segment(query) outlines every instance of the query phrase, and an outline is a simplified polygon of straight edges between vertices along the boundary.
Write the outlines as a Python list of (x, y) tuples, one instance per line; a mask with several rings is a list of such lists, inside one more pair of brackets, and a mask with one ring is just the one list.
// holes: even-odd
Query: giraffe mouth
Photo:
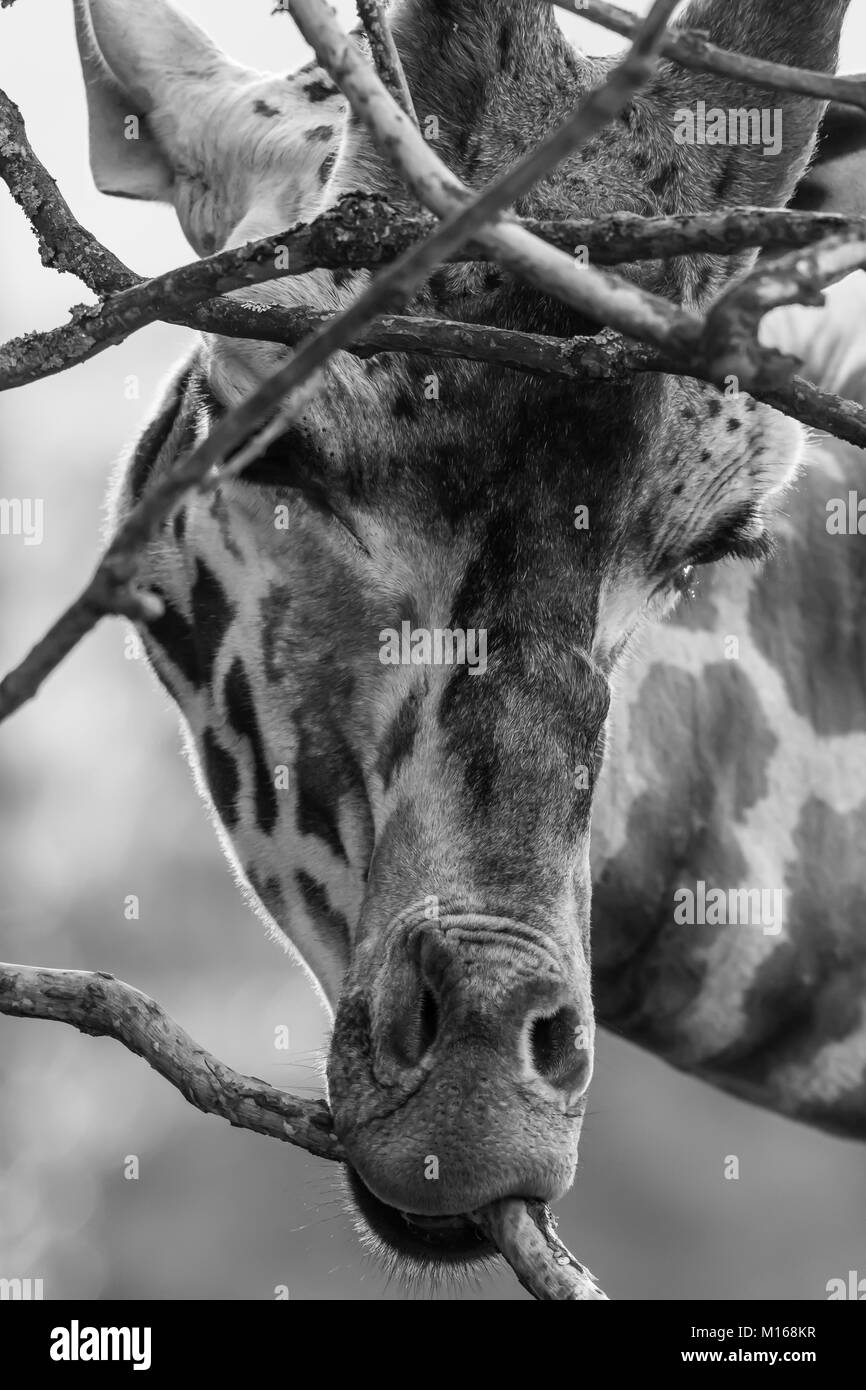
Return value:
[(490, 1259), (497, 1251), (469, 1218), (461, 1215), (435, 1216), (406, 1212), (384, 1203), (371, 1192), (352, 1168), (346, 1167), (350, 1194), (362, 1224), (362, 1233), (383, 1253), (405, 1258), (417, 1265), (446, 1264), (465, 1266)]

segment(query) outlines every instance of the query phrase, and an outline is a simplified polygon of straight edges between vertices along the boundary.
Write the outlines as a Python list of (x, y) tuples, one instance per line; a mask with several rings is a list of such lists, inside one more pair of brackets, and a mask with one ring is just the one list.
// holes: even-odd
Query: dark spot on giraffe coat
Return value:
[(513, 32), (510, 24), (505, 23), (500, 26), (498, 37), (499, 59), (502, 71), (509, 71), (512, 65), (512, 50)]
[(400, 386), (395, 394), (391, 409), (393, 419), (404, 419), (411, 422), (418, 416), (418, 402), (405, 387)]
[(196, 413), (187, 397), (187, 389), (196, 372), (196, 368), (192, 364), (172, 383), (157, 415), (146, 427), (127, 466), (127, 484), (132, 502), (139, 501), (162, 450), (169, 438), (181, 412), (186, 408), (191, 428), (195, 429)]
[(681, 926), (674, 922), (675, 892), (703, 880), (710, 887), (740, 884), (748, 868), (734, 829), (750, 808), (768, 792), (767, 770), (778, 740), (765, 717), (756, 692), (738, 664), (725, 662), (706, 668), (700, 679), (658, 663), (649, 668), (632, 703), (632, 727), (627, 755), (647, 788), (631, 805), (622, 850), (609, 860), (593, 860), (593, 981), (600, 1020), (636, 1042), (676, 1056), (678, 1019), (705, 985), (705, 954), (719, 928), (709, 925)]
[(245, 866), (245, 874), (250, 885), (262, 903), (274, 919), (280, 924), (284, 924), (288, 915), (280, 881), (276, 876), (270, 876), (263, 881), (255, 870)]
[(172, 524), (174, 538), (178, 544), (182, 544), (186, 533), (187, 513), (185, 507), (180, 507), (174, 514)]
[(212, 728), (206, 727), (202, 735), (202, 746), (204, 757), (204, 769), (209, 791), (215, 807), (226, 829), (233, 830), (238, 822), (237, 798), (240, 787), (240, 778), (234, 757), (221, 746)]
[(319, 141), (319, 142), (333, 140), (335, 133), (333, 127), (328, 125), (320, 125), (305, 132), (305, 139), (309, 142)]
[(417, 736), (423, 691), (419, 686), (411, 692), (402, 703), (386, 734), (380, 749), (377, 764), (377, 771), (382, 779), (386, 791), (389, 789), (394, 776), (404, 762), (411, 756)]
[(237, 735), (248, 740), (253, 758), (256, 817), (259, 828), (266, 834), (272, 834), (278, 819), (278, 802), (271, 769), (268, 764), (249, 679), (241, 659), (236, 657), (226, 676), (223, 691), (228, 723)]
[(671, 163), (665, 166), (653, 177), (649, 180), (647, 185), (650, 192), (663, 203), (665, 198), (672, 192), (676, 184), (676, 179), (678, 172), (677, 166)]
[(830, 479), (818, 468), (805, 472), (787, 503), (792, 522), (774, 555), (759, 574), (750, 594), (749, 625), (756, 646), (781, 676), (791, 707), (823, 737), (866, 732), (866, 549), (862, 536), (827, 534), (827, 496), (847, 496), (847, 485)]
[(717, 419), (722, 411), (722, 402), (716, 397), (712, 397), (706, 401), (706, 408), (711, 419)]
[(257, 99), (254, 104), (254, 110), (255, 114), (268, 118), (278, 117), (282, 114), (280, 109), (269, 104), (265, 100)]
[(195, 558), (195, 578), (191, 591), (191, 602), (194, 640), (198, 659), (198, 667), (201, 680), (208, 684), (212, 680), (214, 665), (225, 635), (234, 617), (235, 611), (216, 575), (200, 557)]
[(348, 856), (338, 828), (342, 803), (347, 798), (352, 813), (362, 826), (363, 844), (361, 852), (365, 865), (372, 850), (373, 831), (363, 772), (355, 750), (345, 732), (346, 713), (351, 707), (352, 671), (340, 665), (336, 655), (310, 661), (309, 644), (303, 629), (303, 618), (292, 606), (290, 591), (284, 586), (275, 586), (260, 603), (264, 673), (269, 684), (295, 688), (285, 714), (297, 733), (292, 775), (297, 797), (298, 828), (301, 833), (319, 836), (343, 861)]
[(319, 180), (323, 185), (327, 183), (335, 165), (337, 156), (336, 152), (332, 151), (325, 158), (320, 166), (318, 173)]
[(728, 155), (723, 157), (721, 173), (716, 183), (716, 202), (722, 206), (729, 198), (730, 191), (737, 175), (740, 161), (736, 155)]
[(201, 676), (193, 626), (187, 621), (183, 615), (158, 589), (154, 589), (163, 600), (164, 611), (160, 617), (147, 624), (148, 639), (156, 643), (169, 660), (181, 673), (189, 684), (198, 689), (201, 683)]
[[(709, 1079), (718, 1081), (746, 1096), (762, 1100), (817, 1125), (851, 1137), (866, 1138), (866, 1076), (862, 1061), (863, 1005), (866, 998), (866, 868), (862, 852), (866, 839), (866, 798), (855, 811), (838, 812), (815, 795), (804, 803), (794, 835), (794, 854), (787, 867), (784, 925), (785, 937), (757, 971), (745, 999), (746, 1025), (736, 1044), (708, 1063)], [(850, 1079), (839, 1095), (813, 1093), (799, 1102), (784, 1074), (789, 1066), (807, 1069), (824, 1047), (851, 1041)]]
[(295, 874), (295, 880), (307, 911), (322, 939), (332, 947), (337, 941), (341, 949), (342, 958), (348, 962), (351, 951), (351, 935), (348, 923), (344, 915), (330, 905), (326, 887), (304, 871), (299, 869)]
[(322, 777), (321, 763), (314, 758), (308, 757), (302, 747), (295, 762), (295, 775), (297, 786), (297, 799), (296, 814), (298, 831), (303, 835), (313, 835), (324, 841), (336, 856), (348, 863), (348, 857), (340, 836), (338, 822), (339, 798), (332, 795), (332, 788)]
[(317, 103), (328, 100), (339, 95), (339, 90), (334, 86), (328, 82), (317, 79), (307, 84), (303, 87), (303, 91), (310, 101), (310, 102)]
[(731, 416), (727, 422), (727, 428), (728, 432), (733, 433), (741, 429), (742, 427), (742, 421), (735, 416)]

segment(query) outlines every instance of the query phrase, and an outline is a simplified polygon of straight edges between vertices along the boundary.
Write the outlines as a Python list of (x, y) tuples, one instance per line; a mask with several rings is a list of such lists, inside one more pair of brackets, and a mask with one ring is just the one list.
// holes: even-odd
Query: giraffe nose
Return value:
[(397, 1065), (409, 1069), (418, 1067), (437, 1050), (444, 1052), (449, 1045), (447, 1034), (457, 1034), (456, 1047), (472, 1036), (475, 1041), (487, 1040), (500, 1057), (503, 1065), (513, 1064), (515, 1074), (528, 1082), (539, 1081), (577, 1099), (588, 1088), (592, 1069), (591, 1033), (576, 1005), (563, 998), (563, 990), (557, 982), (545, 982), (519, 990), (519, 997), (504, 1008), (501, 1002), (487, 1009), (474, 1003), (468, 991), (462, 991), (461, 1007), (455, 1009), (452, 1002), (442, 998), (442, 982), (434, 970), (421, 968), (416, 988), (405, 993), (385, 1032), (384, 1047)]
[(338, 1010), (328, 1069), (330, 1098), (335, 1125), (354, 1171), (377, 1200), (399, 1211), (433, 1217), (459, 1216), (504, 1196), (519, 1196), (555, 1201), (572, 1183), (585, 1096), (592, 1070), (592, 1022), (589, 1001), (558, 971), (501, 937), (492, 943), (480, 928), (457, 946), (432, 933), (393, 966), (390, 979), (378, 972), (374, 987), (343, 1000)]

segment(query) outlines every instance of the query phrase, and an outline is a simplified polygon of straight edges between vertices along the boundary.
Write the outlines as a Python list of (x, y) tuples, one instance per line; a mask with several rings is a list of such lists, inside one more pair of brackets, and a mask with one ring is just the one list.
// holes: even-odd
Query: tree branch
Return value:
[(149, 997), (111, 975), (1, 963), (0, 968), (0, 1013), (15, 1017), (51, 1020), (66, 1023), (88, 1035), (112, 1037), (145, 1061), (202, 1112), (226, 1119), (234, 1126), (285, 1140), (323, 1158), (342, 1159), (344, 1155), (333, 1130), (326, 1102), (297, 1099), (257, 1079), (237, 1073), (202, 1048)]
[(37, 240), (42, 263), (49, 268), (75, 275), (97, 294), (123, 289), (135, 282), (136, 277), (125, 265), (81, 226), (29, 144), (20, 108), (0, 89), (0, 174), (27, 217)]
[[(177, 268), (146, 281), (128, 272), (135, 283), (97, 304), (76, 306), (67, 325), (14, 339), (0, 346), (0, 392), (42, 379), (87, 360), (159, 319), (210, 333), (295, 344), (329, 317), (313, 310), (268, 308), (222, 297), (231, 291), (314, 270), (373, 268), (390, 263), (432, 231), (432, 217), (403, 217), (378, 195), (350, 194), (314, 221)], [(623, 213), (599, 219), (525, 220), (518, 225), (569, 254), (580, 246), (600, 266), (693, 254), (736, 254), (747, 248), (782, 249), (805, 246), (828, 234), (866, 230), (866, 219), (775, 209), (743, 208), (718, 213), (648, 218)], [(448, 259), (481, 258), (483, 249), (472, 244)]]
[(541, 1202), (505, 1199), (473, 1214), (473, 1219), (499, 1250), (509, 1252), (506, 1257), (521, 1285), (538, 1300), (553, 1301), (607, 1301), (607, 1296), (600, 1288), (591, 1272), (577, 1261), (557, 1235), (555, 1219), (547, 1206)]
[(406, 77), (385, 12), (385, 5), (379, 0), (356, 0), (356, 7), (369, 42), (377, 73), (385, 87), (410, 120), (417, 126), (418, 122)]
[[(142, 1058), (201, 1112), (227, 1120), (232, 1126), (282, 1140), (327, 1160), (345, 1161), (346, 1155), (334, 1131), (326, 1101), (299, 1099), (260, 1080), (234, 1071), (196, 1043), (153, 999), (107, 973), (93, 973), (0, 963), (0, 1015), (63, 1022), (90, 1036), (111, 1037)], [(473, 1218), (514, 1270), (521, 1284), (538, 1300), (605, 1299), (589, 1271), (579, 1264), (555, 1235), (555, 1221), (543, 1203), (508, 1198), (473, 1214)]]
[[(830, 99), (866, 110), (866, 82), (862, 77), (830, 74), (791, 67), (722, 49), (708, 41), (700, 32), (688, 30), (672, 30), (666, 35), (661, 53), (684, 67), (703, 73), (713, 73), (772, 90), (796, 93), (823, 99)], [(628, 38), (635, 35), (641, 21), (632, 14), (605, 0), (549, 0), (556, 6)]]
[(734, 374), (752, 389), (771, 388), (779, 384), (768, 370), (767, 358), (757, 339), (759, 322), (771, 309), (798, 304), (820, 306), (823, 302), (823, 289), (866, 265), (866, 236), (859, 230), (827, 238), (813, 247), (794, 251), (771, 262), (759, 265), (752, 273), (728, 287), (713, 305), (706, 317), (700, 350), (701, 358), (708, 375), (714, 379)]

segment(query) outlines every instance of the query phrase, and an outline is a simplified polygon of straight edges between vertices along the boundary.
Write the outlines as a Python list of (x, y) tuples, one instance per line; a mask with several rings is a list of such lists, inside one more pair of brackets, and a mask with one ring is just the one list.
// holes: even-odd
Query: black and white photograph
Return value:
[[(31, 1363), (61, 1377), (100, 1361), (165, 1375), (171, 1304), (255, 1303), (267, 1335), (304, 1334), (285, 1302), (651, 1302), (666, 1366), (732, 1361), (829, 1367), (851, 1315), (815, 1305), (866, 1300), (866, 0), (0, 0), (0, 1327), (41, 1315)], [(632, 1311), (578, 1313), (580, 1337), (628, 1340)]]

